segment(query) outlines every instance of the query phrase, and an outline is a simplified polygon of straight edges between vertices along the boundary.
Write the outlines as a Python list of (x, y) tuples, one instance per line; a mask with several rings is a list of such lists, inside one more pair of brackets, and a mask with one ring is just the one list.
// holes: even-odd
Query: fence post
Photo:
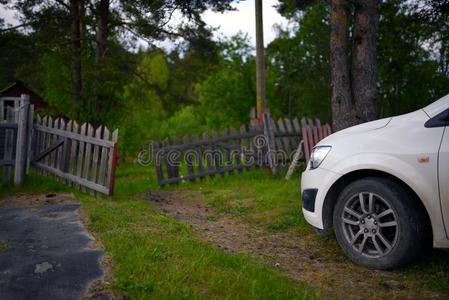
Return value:
[(29, 104), (29, 107), (27, 123), (27, 151), (26, 168), (26, 172), (24, 173), (28, 174), (29, 172), (31, 162), (33, 158), (33, 151), (32, 147), (33, 141), (33, 132), (34, 112), (34, 105)]
[[(4, 150), (4, 155), (3, 159), (9, 162), (13, 161), (14, 143), (14, 129), (5, 129)], [(2, 184), (7, 185), (10, 183), (12, 171), (14, 166), (7, 164), (3, 166), (3, 177)], [(9, 107), (8, 106), (6, 116), (6, 122), (10, 123), (14, 123), (14, 113), (13, 108)]]
[(18, 123), (17, 138), (16, 149), (15, 170), (14, 183), (16, 186), (21, 184), (23, 181), (26, 168), (28, 147), (27, 146), (28, 140), (27, 133), (28, 133), (27, 129), (28, 117), (28, 113), (30, 102), (29, 95), (22, 94), (21, 97), (19, 110), (18, 115)]
[(266, 139), (267, 147), (267, 156), (268, 162), (273, 174), (277, 174), (278, 170), (278, 163), (276, 157), (277, 157), (275, 147), (275, 138), (273, 129), (271, 126), (271, 118), (269, 113), (265, 111), (264, 116), (264, 134)]

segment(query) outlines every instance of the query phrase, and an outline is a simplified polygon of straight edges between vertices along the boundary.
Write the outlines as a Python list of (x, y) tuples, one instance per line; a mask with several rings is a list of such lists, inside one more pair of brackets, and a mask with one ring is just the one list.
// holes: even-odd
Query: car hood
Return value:
[(433, 117), (440, 113), (449, 107), (449, 94), (445, 96), (436, 101), (429, 105), (422, 109), (430, 116), (428, 117)]
[(386, 127), (393, 118), (389, 117), (390, 118), (386, 118), (369, 122), (350, 127), (337, 132), (332, 135), (332, 136), (343, 135), (354, 134), (368, 131), (380, 129)]
[(332, 141), (336, 138), (338, 139), (343, 138), (346, 136), (353, 136), (361, 134), (368, 132), (382, 129), (387, 128), (391, 126), (405, 126), (410, 123), (410, 120), (422, 120), (419, 122), (423, 122), (429, 118), (423, 109), (410, 113), (393, 117), (386, 118), (365, 123), (348, 128), (337, 132), (331, 135), (320, 141), (319, 145), (332, 144)]

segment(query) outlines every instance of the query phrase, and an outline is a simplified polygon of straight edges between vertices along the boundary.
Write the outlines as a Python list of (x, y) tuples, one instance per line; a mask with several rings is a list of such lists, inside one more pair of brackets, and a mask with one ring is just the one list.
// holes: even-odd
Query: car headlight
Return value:
[(332, 147), (330, 146), (320, 146), (313, 148), (312, 152), (310, 156), (310, 169), (315, 169), (319, 167), (319, 166), (324, 160), (330, 151)]

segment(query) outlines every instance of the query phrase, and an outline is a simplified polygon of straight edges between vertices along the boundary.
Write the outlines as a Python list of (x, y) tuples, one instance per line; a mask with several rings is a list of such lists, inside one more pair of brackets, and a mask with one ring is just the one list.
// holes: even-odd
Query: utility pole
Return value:
[(256, 26), (256, 70), (257, 92), (257, 115), (259, 122), (263, 122), (263, 115), (266, 109), (265, 84), (264, 46), (263, 35), (263, 21), (262, 0), (255, 0)]

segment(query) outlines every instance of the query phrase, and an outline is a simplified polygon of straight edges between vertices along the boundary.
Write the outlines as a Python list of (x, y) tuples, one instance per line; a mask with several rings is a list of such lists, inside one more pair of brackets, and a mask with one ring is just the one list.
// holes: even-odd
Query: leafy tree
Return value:
[(267, 68), (269, 84), (272, 88), (269, 104), (273, 114), (278, 117), (302, 115), (321, 118), (325, 120), (330, 119), (330, 107), (329, 100), (330, 96), (329, 59), (329, 26), (328, 7), (321, 3), (306, 7), (302, 15), (294, 15), (291, 20), (298, 24), (291, 30), (281, 30), (278, 37), (268, 46), (267, 53), (268, 64)]
[(143, 144), (147, 143), (157, 135), (157, 124), (163, 120), (165, 115), (162, 102), (162, 98), (168, 86), (169, 72), (169, 68), (163, 53), (156, 53), (150, 56), (145, 56), (139, 64), (136, 71), (139, 75), (137, 80), (130, 81), (124, 88), (123, 99), (120, 123), (122, 142), (125, 152), (136, 152)]
[[(20, 73), (35, 73), (29, 69), (37, 65), (28, 63), (34, 60), (34, 62), (38, 61), (37, 53), (33, 48), (33, 41), (26, 35), (14, 30), (2, 31), (6, 27), (1, 21), (0, 24), (0, 88), (2, 88), (14, 81), (18, 77)], [(28, 69), (27, 72), (21, 72), (20, 69), (24, 69)]]
[(200, 109), (205, 119), (208, 128), (223, 128), (231, 126), (239, 126), (240, 124), (248, 122), (250, 109), (255, 105), (254, 101), (256, 93), (255, 88), (255, 64), (253, 56), (251, 54), (252, 49), (249, 45), (248, 36), (237, 35), (222, 44), (223, 57), (216, 71), (212, 74), (198, 86)]
[(440, 71), (449, 76), (449, 0), (417, 0), (415, 1), (406, 3), (407, 10), (410, 11), (410, 15), (414, 18), (415, 22), (426, 25), (430, 30), (430, 36), (429, 41), (438, 54), (438, 60), (440, 64)]
[(426, 22), (417, 22), (415, 15), (403, 11), (403, 1), (391, 0), (384, 4), (380, 28), (379, 53), (379, 74), (378, 79), (379, 93), (378, 110), (380, 116), (396, 115), (414, 110), (428, 104), (449, 92), (449, 74), (445, 73), (438, 59), (436, 61), (433, 49), (428, 46), (434, 35), (438, 35), (433, 26)]
[[(96, 123), (105, 120), (105, 116), (109, 116), (109, 110), (117, 101), (116, 97), (122, 93), (115, 88), (118, 82), (123, 83), (126, 73), (133, 66), (122, 66), (129, 63), (128, 57), (123, 57), (123, 47), (122, 43), (130, 41), (130, 36), (146, 39), (150, 42), (167, 38), (202, 41), (207, 40), (210, 35), (210, 31), (201, 19), (201, 14), (204, 10), (209, 9), (220, 11), (231, 9), (230, 4), (231, 0), (221, 1), (216, 0), (198, 1), (187, 0), (165, 1), (134, 1), (122, 0), (118, 1), (104, 0), (94, 1), (82, 0), (2, 0), (1, 3), (19, 12), (23, 27), (29, 27), (29, 35), (35, 35), (43, 55), (45, 51), (57, 51), (59, 56), (66, 56), (65, 65), (69, 66), (71, 70), (69, 83), (71, 84), (70, 95), (74, 101), (74, 106), (80, 119), (88, 119)], [(170, 24), (172, 16), (176, 13), (182, 17), (182, 22), (175, 25)]]
[[(419, 108), (449, 92), (448, 76), (444, 66), (444, 50), (449, 44), (440, 42), (448, 28), (445, 22), (444, 6), (435, 9), (429, 4), (432, 0), (427, 0), (412, 2), (401, 0), (392, 0), (383, 2), (379, 27), (378, 56), (378, 72), (377, 81), (378, 91), (377, 104), (378, 116), (383, 117), (408, 112)], [(271, 67), (276, 74), (268, 76), (281, 78), (276, 86), (291, 85), (284, 90), (295, 94), (293, 101), (289, 99), (288, 94), (279, 93), (278, 103), (274, 107), (283, 109), (285, 114), (287, 103), (292, 103), (293, 108), (306, 114), (314, 107), (319, 107), (319, 103), (323, 104), (319, 111), (325, 111), (325, 102), (329, 103), (330, 95), (323, 94), (329, 91), (330, 82), (328, 76), (330, 71), (328, 50), (330, 46), (328, 35), (329, 29), (329, 5), (324, 1), (298, 1), (308, 5), (298, 7), (297, 1), (281, 1), (280, 11), (294, 23), (299, 25), (291, 30), (285, 31), (268, 47), (268, 55), (275, 58)], [(296, 106), (307, 93), (304, 89), (297, 93), (293, 92), (300, 87), (310, 88), (316, 86), (318, 82), (323, 82), (322, 86), (317, 86), (316, 94), (310, 94), (310, 100), (305, 106)], [(306, 68), (305, 78), (301, 78), (295, 75), (290, 78), (284, 75), (290, 69), (295, 70), (301, 68)], [(315, 51), (309, 48), (306, 53), (299, 50), (307, 46), (316, 47)], [(289, 62), (285, 59), (278, 59), (288, 54), (293, 59)], [(319, 11), (318, 6), (322, 9), (321, 16), (311, 17)], [(298, 36), (309, 36), (314, 38), (306, 40)], [(420, 1), (420, 7), (422, 11), (415, 4)], [(317, 116), (320, 112), (309, 112)], [(282, 60), (286, 62), (281, 64), (275, 63)], [(322, 61), (313, 58), (324, 57)], [(309, 18), (311, 26), (306, 26)], [(321, 114), (321, 118), (326, 118), (326, 114)], [(323, 92), (322, 96), (318, 95), (319, 90)], [(426, 18), (430, 13), (432, 20)], [(320, 74), (325, 79), (320, 81)], [(421, 5), (427, 1), (426, 5)]]

